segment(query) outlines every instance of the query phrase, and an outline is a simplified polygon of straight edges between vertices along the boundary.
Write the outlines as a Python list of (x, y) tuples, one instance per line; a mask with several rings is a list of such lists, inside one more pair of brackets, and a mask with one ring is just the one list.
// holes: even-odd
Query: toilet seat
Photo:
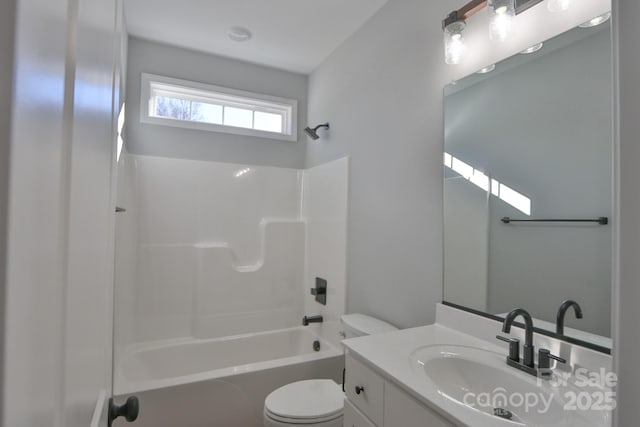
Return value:
[(318, 418), (317, 419), (311, 418), (300, 419), (294, 418), (287, 418), (275, 415), (266, 410), (264, 414), (266, 418), (273, 422), (277, 422), (283, 425), (308, 425), (317, 426), (321, 425), (328, 422), (330, 426), (334, 424), (330, 423), (336, 420), (342, 419), (344, 413), (340, 412), (330, 417)]
[(266, 397), (264, 411), (266, 416), (272, 420), (286, 424), (318, 424), (335, 420), (342, 417), (344, 405), (344, 394), (338, 384), (331, 380), (307, 380), (288, 384), (275, 390)]

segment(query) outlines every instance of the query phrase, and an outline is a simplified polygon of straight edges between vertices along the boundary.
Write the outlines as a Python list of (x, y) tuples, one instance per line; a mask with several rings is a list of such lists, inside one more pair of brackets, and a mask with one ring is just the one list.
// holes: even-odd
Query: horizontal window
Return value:
[(297, 101), (205, 84), (148, 74), (142, 74), (141, 107), (141, 122), (146, 123), (181, 127), (235, 134), (255, 136), (292, 141), (297, 140)]

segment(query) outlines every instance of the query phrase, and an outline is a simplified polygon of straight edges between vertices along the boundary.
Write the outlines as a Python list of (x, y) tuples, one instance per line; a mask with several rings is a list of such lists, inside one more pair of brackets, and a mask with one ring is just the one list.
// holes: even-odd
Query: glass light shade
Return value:
[(516, 15), (515, 10), (515, 4), (514, 0), (488, 0), (488, 9), (490, 17), (489, 27), (491, 40), (505, 41), (509, 37), (512, 32), (514, 19)]
[(558, 12), (566, 10), (570, 7), (572, 0), (548, 0), (548, 2), (547, 6), (549, 11), (554, 12)]
[(459, 64), (464, 53), (465, 48), (463, 35), (462, 33), (466, 25), (464, 21), (456, 21), (446, 26), (444, 30), (444, 38), (445, 62), (452, 65)]

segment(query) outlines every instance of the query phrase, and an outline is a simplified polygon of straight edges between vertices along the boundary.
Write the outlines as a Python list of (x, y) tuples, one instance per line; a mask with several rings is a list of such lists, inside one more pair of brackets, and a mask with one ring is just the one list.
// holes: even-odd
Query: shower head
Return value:
[(317, 132), (318, 129), (323, 128), (329, 129), (330, 127), (329, 123), (325, 123), (317, 126), (313, 128), (307, 126), (304, 130), (307, 135), (314, 140), (320, 139), (319, 138), (319, 136)]

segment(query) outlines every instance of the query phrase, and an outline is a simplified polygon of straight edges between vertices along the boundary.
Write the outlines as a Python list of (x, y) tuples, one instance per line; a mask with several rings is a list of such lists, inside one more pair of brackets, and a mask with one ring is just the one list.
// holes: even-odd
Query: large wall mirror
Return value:
[(570, 341), (581, 341), (601, 351), (611, 348), (611, 302), (612, 128), (612, 82), (610, 26), (606, 23), (591, 27), (581, 26), (445, 87), (445, 177), (444, 181), (445, 253), (444, 300), (448, 303), (498, 317), (517, 307), (523, 307), (531, 313), (536, 327), (555, 334), (558, 309), (567, 299), (579, 303), (582, 318), (577, 319), (575, 308), (569, 306), (561, 335)]

